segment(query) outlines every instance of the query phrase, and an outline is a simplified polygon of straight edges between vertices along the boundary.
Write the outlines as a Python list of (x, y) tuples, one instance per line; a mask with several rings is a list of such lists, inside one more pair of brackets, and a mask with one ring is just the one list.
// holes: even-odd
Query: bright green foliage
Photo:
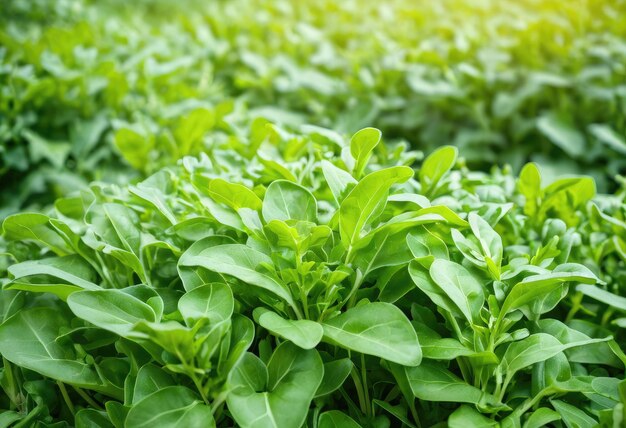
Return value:
[[(349, 135), (368, 125), (382, 129), (388, 140), (405, 139), (415, 147), (429, 151), (449, 143), (459, 148), (466, 163), (484, 170), (495, 164), (510, 163), (516, 170), (532, 159), (552, 178), (567, 173), (594, 175), (601, 190), (613, 187), (610, 177), (625, 170), (626, 126), (623, 113), (626, 22), (625, 0), (498, 0), (468, 1), (392, 0), (387, 2), (262, 0), (206, 1), (143, 0), (139, 2), (71, 0), (10, 0), (0, 10), (0, 176), (3, 183), (0, 199), (2, 217), (23, 207), (44, 204), (94, 179), (118, 183), (149, 175), (185, 155), (198, 155), (218, 141), (251, 137), (250, 156), (260, 142), (256, 131), (247, 125), (268, 120), (300, 132), (311, 123)], [(355, 159), (346, 169), (360, 180), (371, 152), (380, 151), (377, 131), (363, 129), (346, 150)], [(446, 167), (436, 158), (426, 169), (438, 167), (432, 179)]]
[(441, 148), (419, 164), (403, 145), (384, 144), (374, 129), (363, 130), (350, 140), (320, 138), (326, 131), (298, 135), (267, 123), (260, 141), (243, 139), (218, 145), (200, 157), (187, 157), (130, 187), (93, 183), (88, 190), (58, 200), (47, 214), (19, 214), (8, 217), (3, 223), (7, 252), (13, 258), (0, 294), (3, 414), (7, 421), (36, 421), (42, 426), (214, 426), (275, 427), (322, 426), (430, 426), (446, 422), (451, 426), (538, 426), (555, 420), (556, 426), (618, 426), (623, 421), (626, 307), (623, 287), (626, 232), (624, 194), (596, 195), (592, 178), (568, 177), (547, 185), (531, 163), (517, 179), (506, 170), (475, 174), (458, 165), (455, 149)]
[(8, 0), (0, 8), (0, 427), (68, 428), (195, 427), (386, 427), (615, 428), (626, 425), (626, 181), (622, 176), (626, 167), (626, 4), (624, 0), (479, 0), (301, 1), (287, 0), (173, 1)]

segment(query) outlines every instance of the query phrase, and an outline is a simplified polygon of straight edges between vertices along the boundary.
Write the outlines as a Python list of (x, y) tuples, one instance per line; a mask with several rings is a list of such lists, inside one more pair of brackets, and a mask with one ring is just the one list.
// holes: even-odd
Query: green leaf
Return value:
[(559, 400), (551, 400), (551, 404), (560, 415), (563, 421), (568, 428), (587, 427), (596, 427), (597, 421), (591, 417), (582, 410), (575, 406)]
[(444, 205), (435, 205), (423, 208), (418, 211), (419, 215), (435, 214), (443, 218), (447, 222), (451, 225), (459, 228), (463, 228), (468, 227), (468, 223), (464, 220), (456, 213), (448, 207)]
[(44, 214), (34, 213), (21, 213), (9, 216), (5, 219), (2, 226), (4, 235), (6, 239), (14, 241), (24, 240), (37, 242), (48, 248), (60, 256), (66, 255), (71, 252), (63, 239), (49, 223), (50, 218)]
[(56, 342), (59, 330), (69, 327), (69, 321), (63, 312), (50, 308), (32, 308), (21, 311), (0, 325), (0, 354), (10, 362), (64, 383), (95, 390), (116, 398), (121, 397), (121, 391), (112, 386), (105, 385), (98, 375), (94, 366), (87, 364), (76, 357), (70, 348), (65, 347)]
[(570, 121), (551, 113), (539, 117), (537, 121), (537, 126), (540, 132), (546, 136), (550, 141), (560, 148), (571, 157), (578, 157), (584, 154), (586, 143), (583, 134), (576, 129)]
[(196, 256), (206, 249), (216, 246), (226, 244), (231, 244), (236, 242), (233, 238), (221, 235), (213, 235), (198, 240), (191, 244), (184, 253), (180, 256), (177, 267), (178, 273), (183, 283), (185, 290), (190, 291), (195, 288), (214, 282), (219, 282), (222, 278), (218, 273), (212, 272), (202, 268), (186, 266), (187, 260)]
[(527, 420), (523, 426), (523, 428), (541, 428), (546, 426), (550, 423), (561, 419), (561, 417), (558, 413), (551, 409), (544, 407), (542, 407), (531, 413)]
[(177, 428), (207, 428), (216, 427), (210, 407), (206, 406), (191, 390), (182, 386), (168, 386), (147, 396), (131, 407), (125, 422), (125, 428), (150, 428), (158, 426)]
[(127, 162), (134, 168), (140, 170), (144, 169), (146, 166), (146, 161), (155, 145), (153, 135), (145, 136), (133, 129), (129, 128), (119, 128), (114, 135), (114, 144)]
[(0, 413), (0, 427), (7, 428), (13, 424), (18, 421), (24, 421), (24, 415), (21, 414), (15, 411), (6, 410)]
[(132, 404), (136, 404), (146, 397), (164, 388), (171, 386), (175, 386), (175, 381), (164, 369), (152, 364), (146, 364), (140, 368), (137, 374), (132, 395)]
[(159, 213), (173, 225), (177, 224), (178, 222), (169, 204), (169, 199), (167, 194), (170, 193), (173, 186), (171, 174), (166, 170), (161, 170), (134, 186), (129, 187), (130, 192), (152, 205), (156, 210)]
[(454, 262), (442, 259), (438, 259), (433, 262), (429, 270), (430, 275), (434, 281), (451, 301), (455, 304), (460, 312), (464, 315), (468, 322), (475, 324), (480, 324), (479, 314), (484, 304), (484, 290), (480, 283), (462, 266)]
[(365, 276), (379, 268), (393, 266), (404, 265), (412, 259), (412, 254), (406, 246), (406, 230), (401, 230), (395, 234), (391, 228), (385, 228), (370, 234), (372, 237), (366, 245), (357, 249), (354, 258), (354, 265), (360, 269)]
[(304, 350), (287, 341), (277, 347), (266, 366), (258, 358), (251, 354), (247, 354), (231, 375), (231, 383), (233, 388), (227, 399), (228, 407), (238, 425), (244, 428), (254, 427), (265, 428), (299, 427), (303, 424), (316, 391), (322, 381), (324, 367), (316, 350)]
[(333, 195), (334, 201), (339, 205), (340, 205), (348, 189), (352, 185), (356, 185), (357, 181), (347, 172), (337, 167), (328, 161), (324, 159), (321, 163), (322, 170), (325, 180), (329, 187)]
[(210, 283), (196, 288), (184, 294), (178, 302), (178, 308), (188, 326), (192, 326), (199, 320), (206, 319), (210, 325), (214, 325), (229, 319), (232, 315), (234, 308), (234, 298), (231, 290), (229, 286), (223, 283)]
[(430, 195), (444, 175), (452, 169), (456, 162), (458, 151), (456, 147), (450, 146), (444, 146), (439, 148), (429, 155), (424, 161), (418, 175), (422, 188), (422, 193), (426, 195)]
[(231, 183), (219, 178), (209, 181), (208, 194), (217, 202), (222, 203), (237, 211), (242, 208), (249, 208), (256, 211), (261, 209), (262, 205), (262, 201), (256, 194), (246, 187), (240, 184), (235, 183)]
[(551, 273), (528, 276), (514, 286), (507, 296), (502, 306), (499, 317), (500, 318), (514, 310), (519, 309), (535, 301), (539, 301), (549, 294), (560, 288), (563, 283), (568, 282), (574, 282), (592, 284), (597, 281), (595, 275), (584, 266), (575, 264), (565, 264), (557, 266)]
[(350, 143), (350, 152), (355, 161), (353, 172), (354, 177), (359, 178), (362, 174), (372, 154), (373, 149), (377, 146), (380, 141), (382, 135), (380, 130), (373, 128), (364, 128), (355, 133), (352, 137)]
[(448, 249), (445, 243), (428, 229), (424, 227), (420, 227), (406, 236), (406, 243), (412, 254), (424, 267), (429, 268), (432, 263), (435, 259), (449, 259), (449, 254)]
[(354, 366), (352, 362), (349, 358), (345, 358), (337, 360), (324, 363), (324, 376), (321, 383), (316, 392), (315, 397), (321, 397), (337, 390), (341, 387), (349, 375)]
[(595, 181), (590, 177), (568, 177), (555, 181), (543, 190), (544, 197), (540, 206), (536, 219), (537, 222), (543, 222), (547, 218), (559, 218), (564, 221), (569, 226), (577, 225), (578, 221), (575, 211), (581, 208), (595, 196), (596, 192)]
[(271, 260), (268, 256), (245, 245), (237, 244), (227, 244), (208, 248), (202, 251), (197, 255), (186, 257), (178, 262), (184, 266), (201, 266), (212, 271), (222, 274), (232, 276), (248, 284), (258, 287), (263, 290), (267, 291), (287, 302), (290, 306), (295, 307), (295, 303), (291, 295), (287, 289), (275, 279), (256, 270), (261, 264), (272, 264)]
[(28, 146), (31, 159), (35, 163), (45, 159), (57, 168), (62, 168), (71, 150), (71, 146), (68, 142), (62, 141), (54, 141), (44, 138), (38, 134), (29, 129), (22, 130), (22, 136), (29, 142)]
[[(56, 295), (65, 301), (72, 292), (83, 290), (100, 290), (99, 286), (92, 282), (95, 278), (95, 274), (90, 266), (80, 257), (76, 255), (69, 256), (59, 257), (28, 261), (12, 265), (7, 270), (14, 279), (5, 286), (6, 289), (12, 289), (36, 292), (48, 292)], [(50, 278), (55, 278), (61, 281), (55, 281)]]
[(409, 265), (409, 273), (415, 285), (436, 305), (457, 317), (464, 317), (465, 315), (443, 289), (434, 282), (428, 270), (423, 267), (418, 261), (412, 261)]
[[(626, 311), (626, 298), (602, 289), (593, 285), (590, 281), (585, 284), (579, 284), (576, 288), (577, 291), (595, 300), (603, 303), (620, 310)], [(582, 280), (577, 282), (583, 282)]]
[(448, 421), (448, 428), (466, 428), (470, 426), (474, 428), (487, 428), (499, 426), (497, 422), (479, 413), (476, 409), (466, 405), (462, 405), (449, 416)]
[(377, 406), (384, 410), (397, 419), (403, 423), (409, 428), (416, 428), (416, 426), (407, 418), (406, 413), (406, 409), (403, 403), (396, 406), (394, 406), (387, 402), (381, 400), (375, 399), (371, 402)]
[(82, 291), (74, 293), (68, 298), (68, 305), (75, 315), (101, 328), (127, 338), (133, 327), (137, 322), (145, 320), (151, 322), (156, 321), (156, 315), (154, 311), (149, 305), (123, 291), (112, 289), (93, 291)]
[(436, 339), (426, 335), (421, 337), (420, 341), (424, 358), (436, 360), (452, 360), (461, 356), (468, 356), (474, 354), (474, 351), (464, 346), (458, 341), (452, 338), (440, 338)]
[[(569, 363), (600, 364), (621, 368), (622, 364), (617, 356), (612, 351), (610, 346), (612, 341), (590, 344), (583, 347), (577, 347), (567, 350), (565, 354)], [(540, 332), (550, 334), (564, 344), (579, 342), (591, 339), (589, 335), (577, 329), (571, 327), (555, 319), (545, 318), (540, 320), (537, 323)], [(587, 333), (595, 335), (609, 334), (599, 329), (594, 325), (585, 324), (580, 324), (576, 321), (570, 324), (576, 328), (588, 327)]]
[(342, 412), (337, 410), (331, 410), (321, 414), (318, 421), (318, 428), (361, 428), (361, 426), (349, 416)]
[(482, 248), (482, 251), (485, 257), (491, 259), (498, 269), (499, 270), (502, 261), (503, 249), (502, 240), (499, 234), (495, 232), (491, 226), (480, 216), (472, 212), (468, 217), (468, 221), (472, 231), (478, 240)]
[(521, 193), (525, 198), (524, 213), (533, 218), (541, 201), (541, 176), (535, 163), (528, 163), (521, 170), (518, 182), (518, 187)]
[(592, 124), (588, 126), (589, 132), (594, 136), (601, 142), (612, 149), (621, 154), (626, 156), (626, 141), (623, 136), (618, 134), (611, 126), (604, 124)]
[(605, 342), (611, 339), (610, 337), (605, 339), (591, 339), (563, 344), (553, 336), (543, 333), (536, 333), (522, 340), (513, 343), (509, 345), (500, 363), (500, 367), (506, 375), (508, 379), (512, 379), (515, 373), (524, 368), (548, 359), (570, 348), (596, 343)]
[(196, 108), (178, 120), (173, 132), (174, 137), (177, 143), (178, 157), (181, 157), (187, 154), (197, 152), (194, 146), (201, 144), (202, 137), (215, 125), (215, 115), (212, 111), (205, 108)]
[(352, 308), (345, 312), (323, 323), (325, 340), (351, 350), (365, 354), (372, 355), (406, 366), (414, 366), (420, 363), (422, 356), (421, 350), (417, 335), (409, 321), (401, 310), (391, 304), (382, 302), (374, 302), (369, 304)]
[(105, 214), (110, 223), (105, 226), (111, 232), (116, 234), (122, 246), (122, 248), (132, 253), (138, 258), (140, 257), (141, 241), (141, 232), (139, 228), (139, 219), (136, 213), (128, 207), (124, 205), (116, 203), (106, 203), (101, 206)]
[(367, 223), (373, 220), (374, 215), (380, 210), (376, 209), (385, 202), (389, 189), (393, 184), (405, 182), (413, 176), (413, 171), (409, 167), (398, 166), (377, 171), (366, 175), (351, 191), (341, 204), (339, 212), (339, 226), (341, 238), (347, 248), (351, 248), (358, 240), (361, 236), (362, 229)]
[(78, 411), (75, 416), (75, 421), (74, 421), (76, 428), (114, 428), (114, 426), (111, 422), (106, 412), (100, 411), (90, 408), (85, 408)]
[(129, 335), (133, 340), (139, 340), (143, 342), (149, 341), (157, 345), (166, 351), (177, 356), (182, 359), (189, 360), (194, 357), (194, 335), (195, 331), (175, 321), (157, 322), (144, 321), (142, 320), (134, 324)]
[(476, 404), (480, 402), (484, 394), (480, 389), (468, 384), (439, 364), (425, 360), (422, 364), (416, 367), (406, 367), (405, 370), (408, 381), (415, 397), (425, 401), (446, 402), (454, 402)]
[(124, 428), (124, 423), (126, 419), (128, 413), (130, 409), (130, 406), (126, 406), (119, 402), (110, 400), (105, 403), (105, 407), (108, 415), (110, 419), (113, 423), (116, 428)]
[(317, 205), (314, 196), (305, 188), (295, 183), (285, 180), (275, 180), (268, 187), (263, 201), (262, 212), (263, 217), (266, 223), (275, 220), (287, 221), (288, 220), (296, 220), (307, 221), (315, 223), (317, 220)]
[(258, 324), (275, 335), (290, 341), (302, 349), (314, 349), (323, 337), (324, 331), (322, 327), (319, 323), (308, 320), (289, 320), (284, 318), (273, 312), (263, 308), (257, 308), (253, 311), (255, 320)]

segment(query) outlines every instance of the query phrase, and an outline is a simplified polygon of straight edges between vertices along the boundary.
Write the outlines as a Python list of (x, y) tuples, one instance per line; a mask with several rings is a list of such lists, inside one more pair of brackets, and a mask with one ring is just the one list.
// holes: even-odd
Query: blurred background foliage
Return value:
[(175, 1), (16, 0), (0, 3), (0, 218), (16, 210), (45, 204), (93, 180), (124, 183), (144, 177), (188, 154), (198, 154), (211, 146), (254, 136), (259, 124), (266, 119), (292, 131), (305, 132), (309, 124), (331, 128), (347, 135), (365, 126), (379, 127), (387, 140), (404, 140), (417, 150), (429, 151), (442, 144), (455, 144), (469, 167), (487, 170), (493, 165), (510, 164), (517, 172), (526, 161), (538, 162), (547, 181), (564, 174), (593, 175), (601, 192), (616, 189), (615, 176), (626, 170), (626, 0), (484, 0), (298, 1), (289, 0)]

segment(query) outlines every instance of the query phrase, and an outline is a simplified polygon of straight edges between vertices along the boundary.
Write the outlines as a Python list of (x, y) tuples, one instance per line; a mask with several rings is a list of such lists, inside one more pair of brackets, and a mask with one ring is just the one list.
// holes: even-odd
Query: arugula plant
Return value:
[[(518, 171), (529, 159), (538, 163), (547, 177), (573, 173), (593, 175), (600, 190), (615, 189), (612, 177), (624, 171), (626, 154), (623, 71), (626, 62), (624, 0), (590, 0), (581, 3), (531, 0), (486, 0), (480, 3), (446, 0), (444, 5), (422, 0), (412, 4), (399, 0), (382, 5), (352, 0), (311, 2), (244, 0), (221, 2), (154, 0), (140, 2), (71, 0), (13, 0), (3, 6), (0, 16), (0, 153), (0, 218), (25, 208), (35, 210), (94, 180), (124, 184), (142, 179), (186, 155), (198, 155), (218, 139), (241, 140), (241, 128), (262, 117), (298, 132), (307, 122), (350, 134), (370, 124), (383, 130), (388, 140), (404, 139), (427, 152), (447, 143), (460, 148), (468, 165), (484, 170), (506, 161)], [(350, 172), (360, 179), (365, 158), (355, 152)]]
[(624, 417), (624, 319), (619, 278), (623, 277), (624, 204), (621, 192), (611, 197), (581, 191), (588, 178), (572, 178), (546, 186), (530, 164), (518, 180), (505, 169), (486, 174), (468, 171), (453, 147), (442, 147), (419, 164), (406, 146), (384, 143), (378, 129), (364, 128), (347, 141), (328, 129), (312, 128), (304, 135), (259, 120), (252, 127), (253, 138), (233, 144), (216, 144), (200, 157), (188, 157), (132, 186), (93, 183), (88, 190), (57, 200), (50, 212), (13, 214), (2, 223), (8, 264), (1, 294), (2, 420), (8, 426), (214, 426), (403, 426), (464, 425), (513, 427), (554, 426), (619, 426)]

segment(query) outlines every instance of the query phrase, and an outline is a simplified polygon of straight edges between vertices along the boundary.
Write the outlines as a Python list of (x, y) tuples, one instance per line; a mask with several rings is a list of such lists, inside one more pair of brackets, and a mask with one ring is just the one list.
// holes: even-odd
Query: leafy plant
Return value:
[(481, 174), (467, 170), (453, 147), (442, 147), (420, 163), (404, 145), (385, 143), (376, 129), (365, 128), (348, 140), (318, 127), (302, 135), (279, 126), (257, 121), (250, 138), (215, 144), (203, 155), (186, 158), (131, 186), (94, 183), (88, 189), (58, 200), (48, 213), (20, 213), (7, 217), (2, 228), (10, 264), (0, 297), (3, 322), (0, 326), (2, 421), (11, 424), (50, 426), (308, 426), (432, 426), (436, 424), (514, 427), (523, 426), (620, 426), (624, 415), (624, 310), (620, 278), (624, 277), (624, 194), (596, 195), (592, 178), (570, 177), (546, 186), (533, 164), (526, 166), (518, 180), (506, 169)]
[[(417, 148), (432, 151), (444, 144), (456, 145), (472, 168), (487, 170), (494, 164), (511, 164), (516, 172), (528, 161), (535, 161), (549, 180), (568, 173), (593, 175), (599, 190), (616, 190), (612, 177), (624, 173), (626, 152), (623, 71), (626, 61), (624, 0), (591, 0), (580, 3), (536, 0), (413, 2), (394, 0), (384, 5), (353, 0), (312, 2), (245, 0), (219, 2), (148, 0), (140, 2), (69, 0), (15, 0), (3, 5), (0, 15), (0, 142), (0, 218), (24, 209), (37, 210), (94, 180), (124, 184), (143, 179), (184, 156), (201, 154), (217, 141), (256, 138), (248, 131), (250, 122), (268, 120), (305, 135), (307, 124), (327, 127), (347, 136), (370, 124), (383, 130), (388, 140), (404, 139)], [(377, 144), (376, 131), (366, 130), (355, 137), (363, 147), (349, 149), (356, 162), (347, 169), (360, 180), (369, 150)]]

